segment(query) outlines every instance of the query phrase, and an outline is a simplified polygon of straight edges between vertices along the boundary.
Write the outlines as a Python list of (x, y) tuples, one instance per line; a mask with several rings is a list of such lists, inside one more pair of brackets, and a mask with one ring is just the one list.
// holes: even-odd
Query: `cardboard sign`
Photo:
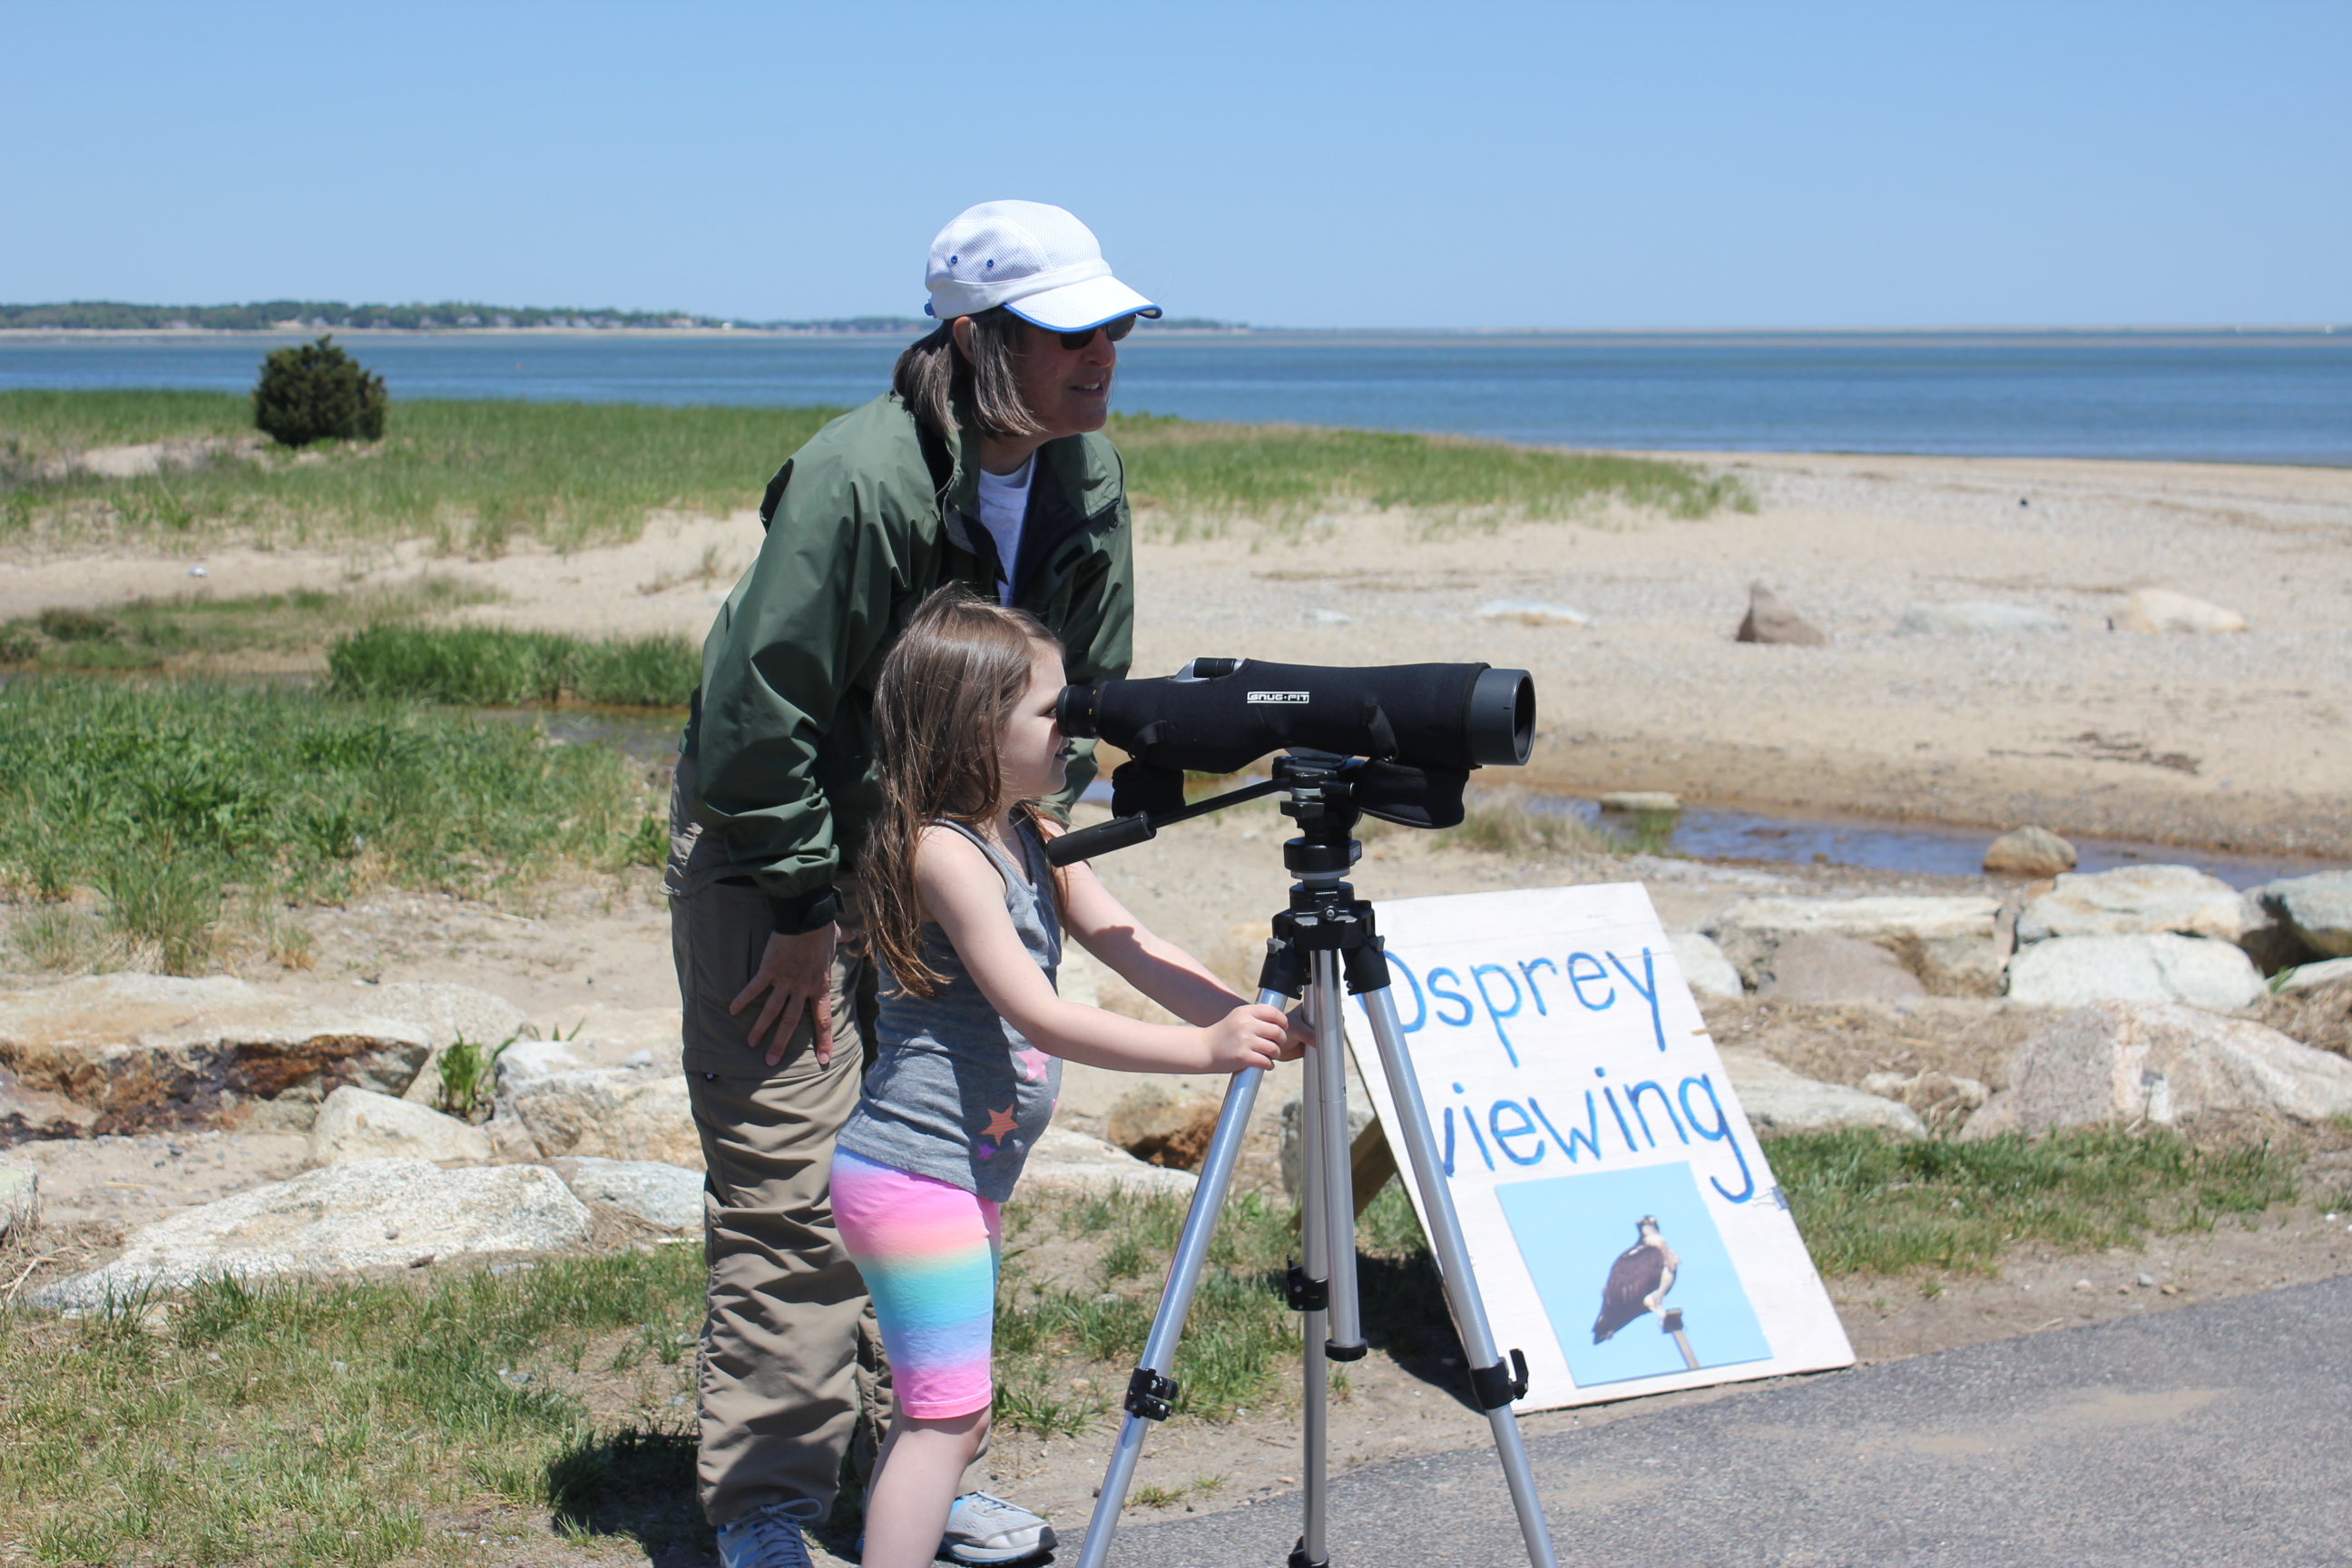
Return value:
[[(1851, 1364), (1854, 1356), (1642, 886), (1624, 884), (1418, 899), (1378, 905), (1399, 1016), (1486, 1310), (1499, 1345), (1525, 1352), (1531, 1378), (1521, 1409), (1541, 1409)], [(1346, 1011), (1350, 1047), (1402, 1170), (1412, 1169), (1367, 1016), (1352, 999)]]

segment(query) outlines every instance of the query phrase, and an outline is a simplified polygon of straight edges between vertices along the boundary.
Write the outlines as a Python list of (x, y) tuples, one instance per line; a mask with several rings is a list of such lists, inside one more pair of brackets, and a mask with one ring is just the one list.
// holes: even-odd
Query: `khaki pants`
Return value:
[(778, 1502), (809, 1523), (824, 1519), (835, 1499), (844, 1451), (856, 1431), (864, 1475), (889, 1412), (887, 1373), (864, 1285), (835, 1231), (827, 1188), (835, 1136), (856, 1105), (874, 1016), (874, 980), (863, 955), (844, 949), (833, 965), (833, 1062), (817, 1065), (811, 1020), (803, 1018), (776, 1068), (746, 1042), (759, 1003), (730, 1017), (726, 1008), (753, 973), (773, 926), (766, 899), (752, 889), (716, 885), (672, 900), (673, 948), (684, 1001), (686, 1076), (705, 1159), (709, 1309), (700, 1350), (698, 1494), (713, 1525)]

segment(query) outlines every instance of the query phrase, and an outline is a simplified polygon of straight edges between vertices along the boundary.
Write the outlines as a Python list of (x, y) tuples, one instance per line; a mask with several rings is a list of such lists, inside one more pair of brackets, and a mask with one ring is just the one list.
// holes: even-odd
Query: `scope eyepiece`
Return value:
[(1100, 688), (1097, 686), (1066, 685), (1056, 700), (1055, 711), (1057, 726), (1065, 736), (1092, 739), (1097, 736), (1095, 709)]

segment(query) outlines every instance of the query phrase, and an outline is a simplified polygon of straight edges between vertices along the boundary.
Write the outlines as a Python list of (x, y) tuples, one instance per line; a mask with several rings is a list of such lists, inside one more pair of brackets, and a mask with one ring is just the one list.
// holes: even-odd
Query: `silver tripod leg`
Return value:
[[(1093, 1511), (1078, 1561), (1079, 1568), (1103, 1568), (1148, 1430), (1153, 1421), (1165, 1418), (1178, 1390), (1169, 1373), (1243, 1142), (1264, 1072), (1254, 1068), (1235, 1074), (1229, 1086), (1171, 1266), (1163, 1293), (1139, 1365), (1130, 1381), (1125, 1419)], [(1265, 991), (1256, 999), (1263, 1005), (1280, 1006), (1289, 999), (1280, 991)]]
[(1328, 1361), (1359, 1359), (1364, 1352), (1355, 1263), (1353, 1197), (1345, 1090), (1345, 1039), (1339, 955), (1328, 951), (1313, 952), (1306, 1016), (1316, 1038), (1309, 1047), (1302, 1088), (1300, 1154), (1303, 1281), (1311, 1304), (1305, 1312), (1302, 1416), (1302, 1534), (1291, 1562), (1312, 1568), (1328, 1563)]
[(1486, 1410), (1530, 1562), (1537, 1568), (1556, 1568), (1554, 1551), (1511, 1404), (1510, 1373), (1506, 1371), (1486, 1319), (1400, 1025), (1391, 991), (1387, 986), (1358, 994), (1369, 1017), (1394, 1102), (1446, 1294), (1479, 1399)]

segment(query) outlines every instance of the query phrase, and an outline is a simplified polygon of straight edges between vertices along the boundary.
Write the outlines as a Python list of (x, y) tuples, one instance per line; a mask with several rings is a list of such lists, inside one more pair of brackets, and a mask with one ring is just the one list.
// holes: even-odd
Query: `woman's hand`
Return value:
[(804, 1010), (811, 1012), (816, 1058), (820, 1066), (829, 1066), (832, 1058), (831, 971), (838, 928), (829, 923), (812, 931), (794, 935), (771, 933), (759, 968), (729, 1009), (737, 1016), (764, 991), (769, 998), (749, 1031), (748, 1045), (760, 1050), (762, 1036), (774, 1029), (764, 1057), (770, 1068), (780, 1065)]
[(1269, 1068), (1280, 1060), (1295, 1058), (1304, 1047), (1292, 1042), (1290, 1021), (1281, 1010), (1254, 1003), (1235, 1007), (1215, 1024), (1202, 1030), (1209, 1054), (1209, 1071), (1226, 1072)]

